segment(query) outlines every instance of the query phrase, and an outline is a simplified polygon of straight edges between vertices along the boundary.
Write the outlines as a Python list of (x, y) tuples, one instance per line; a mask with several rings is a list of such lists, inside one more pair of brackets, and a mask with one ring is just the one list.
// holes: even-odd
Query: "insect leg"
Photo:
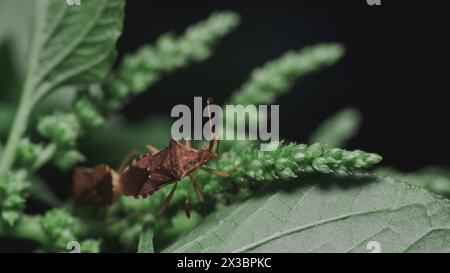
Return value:
[[(197, 183), (195, 182), (196, 180), (196, 175), (199, 169), (199, 167), (197, 167), (192, 173), (190, 176), (191, 180), (192, 183), (189, 186), (188, 194), (186, 199), (185, 206), (185, 211), (188, 218), (190, 217), (190, 198), (192, 187), (194, 187), (196, 194), (200, 202), (204, 202), (204, 198), (200, 191), (200, 190)], [(200, 162), (203, 161), (203, 156), (200, 161)]]
[(153, 146), (151, 145), (146, 145), (145, 148), (150, 155), (157, 153), (159, 150)]
[(212, 129), (212, 125), (211, 118), (212, 120), (211, 108), (210, 104), (212, 103), (212, 98), (208, 98), (207, 101), (207, 105), (209, 120), (208, 122), (209, 126), (210, 133), (212, 137), (212, 138), (209, 142), (209, 146), (208, 148), (211, 152), (214, 146), (214, 145), (217, 141), (218, 140), (215, 135), (213, 135)]
[(208, 148), (211, 152), (214, 146), (218, 141), (218, 140), (214, 135), (213, 140), (212, 138), (209, 142)]
[(192, 144), (191, 140), (186, 138), (184, 141), (185, 142), (185, 146), (189, 148), (193, 147), (192, 146)]
[(141, 154), (140, 152), (136, 150), (132, 150), (123, 158), (117, 170), (118, 170), (119, 173), (122, 172), (129, 163), (133, 158), (133, 157), (137, 156)]
[(202, 169), (208, 172), (217, 176), (224, 177), (228, 177), (231, 175), (228, 173), (222, 172), (218, 170), (212, 168), (206, 167), (202, 167)]
[[(190, 219), (191, 212), (190, 205), (191, 193), (192, 189), (192, 185), (189, 185), (188, 192), (187, 197), (186, 195), (185, 206), (185, 213), (188, 219), (189, 217)], [(192, 180), (192, 175), (191, 178)]]
[(169, 194), (165, 199), (159, 211), (159, 215), (162, 215), (167, 208), (175, 192), (177, 186), (177, 182), (175, 182), (174, 185), (171, 190)]
[(217, 158), (219, 156), (220, 148), (220, 142), (221, 144), (220, 139), (217, 140), (216, 153)]
[(191, 179), (192, 185), (196, 193), (198, 199), (202, 204), (204, 201), (204, 197), (197, 182), (196, 181), (196, 173), (194, 173), (193, 175), (192, 173)]

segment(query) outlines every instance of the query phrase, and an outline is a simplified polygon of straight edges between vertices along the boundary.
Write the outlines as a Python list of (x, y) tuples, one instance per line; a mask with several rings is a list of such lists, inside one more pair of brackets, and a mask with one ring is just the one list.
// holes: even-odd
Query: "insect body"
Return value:
[(73, 175), (74, 184), (73, 187), (73, 191), (76, 205), (91, 204), (100, 207), (105, 207), (112, 204), (114, 197), (113, 187), (115, 189), (115, 181), (117, 181), (117, 174), (106, 165), (100, 165), (93, 169), (87, 168), (75, 168)]
[[(211, 140), (208, 147), (204, 147), (199, 150), (192, 148), (188, 140), (183, 144), (173, 139), (171, 139), (167, 147), (159, 151), (151, 146), (147, 146), (148, 154), (143, 155), (138, 159), (131, 163), (121, 174), (118, 181), (118, 190), (121, 194), (126, 195), (133, 196), (137, 198), (144, 198), (152, 194), (164, 186), (175, 183), (171, 191), (165, 200), (161, 208), (160, 213), (164, 211), (171, 199), (176, 189), (177, 182), (190, 174), (192, 185), (189, 189), (193, 187), (201, 203), (204, 199), (198, 186), (195, 179), (196, 171), (201, 168), (204, 170), (219, 176), (227, 177), (228, 174), (209, 168), (203, 166), (218, 156), (212, 150), (216, 140)], [(184, 205), (186, 205), (185, 210), (188, 218), (190, 214), (189, 202), (190, 203), (190, 189)]]
[(199, 150), (191, 148), (189, 144), (184, 145), (172, 138), (167, 147), (159, 151), (148, 149), (149, 153), (142, 156), (131, 164), (121, 173), (118, 185), (118, 189), (121, 194), (137, 197), (147, 197), (164, 186), (173, 182), (178, 181), (218, 156), (208, 148), (203, 148)]

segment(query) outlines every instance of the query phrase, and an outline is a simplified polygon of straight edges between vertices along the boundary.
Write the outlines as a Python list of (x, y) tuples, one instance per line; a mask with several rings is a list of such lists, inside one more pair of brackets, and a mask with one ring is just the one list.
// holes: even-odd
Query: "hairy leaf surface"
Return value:
[(382, 252), (450, 252), (450, 202), (424, 190), (392, 178), (369, 176), (363, 176), (356, 178), (322, 177), (296, 183), (285, 183), (284, 189), (268, 190), (241, 204), (235, 205), (212, 215), (190, 233), (182, 237), (165, 251), (170, 252), (370, 252), (371, 246), (379, 243)]
[(106, 76), (114, 60), (115, 54), (115, 43), (121, 32), (125, 0), (108, 0), (84, 1), (78, 6), (69, 6), (66, 1), (52, 0), (36, 0), (36, 29), (30, 54), (30, 67), (29, 76), (34, 87), (44, 95), (49, 91), (62, 84), (71, 84), (82, 85), (97, 82)]

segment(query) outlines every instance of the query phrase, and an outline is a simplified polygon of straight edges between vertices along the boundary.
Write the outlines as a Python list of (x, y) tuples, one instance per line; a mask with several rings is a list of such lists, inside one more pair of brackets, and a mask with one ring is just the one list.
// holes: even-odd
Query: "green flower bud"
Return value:
[(43, 230), (47, 237), (48, 247), (53, 248), (58, 251), (65, 250), (67, 244), (71, 241), (76, 241), (76, 238), (74, 234), (73, 229), (75, 223), (75, 219), (70, 215), (66, 209), (62, 208), (58, 208), (50, 211), (45, 214), (41, 221), (41, 226)]
[(331, 158), (337, 160), (341, 160), (343, 155), (343, 150), (341, 149), (336, 148), (329, 150), (324, 153), (324, 157)]
[(317, 143), (316, 143), (314, 144), (313, 144), (306, 149), (305, 155), (307, 159), (311, 160), (318, 157), (322, 155), (322, 148), (321, 144)]
[(277, 173), (280, 178), (285, 180), (293, 178), (297, 177), (296, 176), (296, 175), (290, 168), (286, 168), (281, 171), (277, 172)]
[(54, 142), (59, 146), (75, 146), (76, 140), (80, 133), (80, 126), (79, 122), (77, 118), (74, 114), (68, 114), (60, 112), (56, 112), (52, 115), (43, 117), (39, 120), (37, 128), (39, 133), (44, 137)]
[(367, 166), (371, 166), (376, 164), (380, 162), (382, 159), (383, 158), (379, 155), (371, 153), (365, 155), (364, 161)]
[(0, 206), (1, 218), (5, 221), (12, 226), (20, 216), (24, 207), (25, 201), (25, 195), (30, 187), (30, 183), (26, 180), (25, 173), (19, 172), (11, 174), (4, 172), (0, 172)]
[(325, 158), (321, 157), (314, 159), (312, 163), (313, 168), (319, 172), (324, 173), (331, 173), (332, 171), (330, 167), (328, 166), (327, 165), (327, 161)]
[(104, 122), (104, 118), (96, 108), (94, 104), (86, 97), (84, 97), (77, 100), (74, 105), (74, 112), (82, 126), (89, 129), (93, 128), (97, 128), (101, 126)]
[(191, 63), (202, 61), (210, 57), (214, 43), (229, 33), (236, 27), (239, 22), (239, 16), (232, 12), (225, 11), (214, 13), (207, 19), (189, 27), (186, 31), (184, 35), (176, 36), (170, 33), (161, 36), (156, 42), (154, 46), (145, 46), (140, 49), (134, 54), (126, 55), (118, 67), (117, 74), (104, 84), (106, 107), (108, 109), (117, 109), (122, 105), (131, 94), (136, 94), (140, 93), (156, 82), (163, 74), (168, 73), (186, 66)]
[(32, 167), (36, 161), (42, 151), (42, 146), (37, 144), (34, 144), (27, 138), (23, 139), (21, 139), (18, 145), (17, 150), (17, 157), (18, 165), (23, 167), (28, 168)]
[(297, 79), (307, 75), (320, 69), (331, 65), (338, 61), (344, 53), (344, 49), (341, 45), (332, 43), (325, 43), (308, 47), (296, 52), (289, 52), (259, 68), (255, 69), (251, 74), (250, 79), (238, 90), (232, 95), (230, 104), (241, 104), (245, 105), (254, 104), (273, 104), (277, 97), (287, 92), (293, 86)]

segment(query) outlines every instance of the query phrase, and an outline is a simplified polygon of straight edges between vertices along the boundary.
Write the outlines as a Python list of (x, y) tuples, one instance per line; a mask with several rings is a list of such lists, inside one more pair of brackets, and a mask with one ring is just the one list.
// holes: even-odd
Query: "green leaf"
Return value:
[(29, 80), (34, 83), (34, 89), (40, 93), (38, 98), (55, 88), (63, 84), (85, 85), (99, 81), (106, 77), (115, 58), (115, 42), (121, 34), (123, 15), (124, 0), (107, 0), (85, 1), (79, 6), (69, 6), (66, 1), (52, 0), (38, 0), (36, 7), (36, 25), (35, 36), (31, 53), (31, 66), (28, 75), (33, 78)]
[[(361, 176), (356, 179), (329, 177), (309, 178), (309, 183), (303, 181), (303, 186), (297, 188), (291, 183), (284, 184), (284, 189), (276, 187), (274, 192), (269, 189), (241, 204), (219, 211), (203, 221), (203, 223), (187, 235), (182, 237), (165, 251), (170, 252), (370, 252), (369, 247), (374, 242), (380, 245), (382, 252), (450, 252), (450, 202), (433, 194), (404, 182), (390, 178), (371, 176)], [(347, 182), (346, 187), (341, 186)]]
[(29, 117), (37, 102), (55, 88), (65, 85), (72, 85), (82, 87), (102, 81), (108, 74), (115, 57), (115, 42), (121, 34), (125, 0), (107, 0), (85, 1), (79, 6), (69, 6), (66, 1), (54, 0), (35, 0), (34, 32), (29, 54), (27, 75), (16, 114), (0, 164), (0, 170), (9, 170), (14, 163), (16, 149), (19, 141), (26, 129)]
[(141, 234), (139, 241), (138, 249), (138, 253), (154, 253), (153, 240), (153, 230), (151, 229), (145, 229)]

